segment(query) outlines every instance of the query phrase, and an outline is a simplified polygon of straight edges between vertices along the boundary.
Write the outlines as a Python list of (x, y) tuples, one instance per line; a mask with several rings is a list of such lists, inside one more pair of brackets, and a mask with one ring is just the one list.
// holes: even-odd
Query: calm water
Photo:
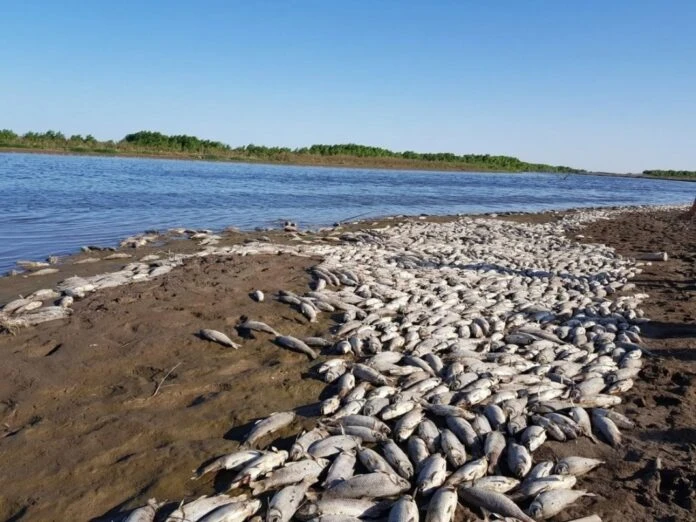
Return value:
[(161, 229), (180, 226), (218, 229), (231, 225), (246, 229), (277, 224), (277, 220), (292, 219), (302, 226), (325, 225), (359, 215), (366, 217), (396, 214), (444, 214), (518, 210), (529, 211), (587, 206), (686, 203), (693, 201), (695, 185), (684, 182), (572, 175), (567, 177), (545, 174), (491, 174), (296, 167), (164, 160), (39, 155), (1, 153), (0, 158), (0, 272), (11, 268), (17, 259), (41, 259), (50, 254), (69, 253), (86, 244), (112, 245), (125, 236), (149, 229)]

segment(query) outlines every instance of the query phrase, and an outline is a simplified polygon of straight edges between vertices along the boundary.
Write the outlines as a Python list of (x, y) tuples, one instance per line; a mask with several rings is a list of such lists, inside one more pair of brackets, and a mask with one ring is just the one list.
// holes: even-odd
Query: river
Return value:
[(501, 174), (335, 168), (130, 158), (117, 158), (11, 153), (0, 153), (0, 271), (11, 269), (17, 259), (44, 259), (48, 254), (68, 254), (87, 244), (114, 245), (120, 238), (149, 229), (180, 227), (220, 229), (230, 225), (245, 229), (274, 226), (281, 220), (294, 220), (302, 227), (326, 225), (355, 216), (365, 217), (404, 214), (443, 214), (496, 212), (512, 210), (531, 211), (597, 206), (688, 203), (693, 201), (695, 184), (676, 181), (600, 176), (527, 173)]

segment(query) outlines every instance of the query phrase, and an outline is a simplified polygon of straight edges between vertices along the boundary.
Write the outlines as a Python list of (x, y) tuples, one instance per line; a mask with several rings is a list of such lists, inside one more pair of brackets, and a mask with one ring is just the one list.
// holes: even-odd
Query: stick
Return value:
[(338, 223), (344, 223), (344, 222), (359, 218), (367, 215), (371, 213), (372, 212), (367, 212), (354, 216), (349, 217), (339, 221), (336, 222)]
[(153, 397), (157, 394), (161, 387), (164, 382), (168, 377), (177, 367), (181, 365), (181, 362), (179, 362), (171, 369), (167, 372), (158, 385), (155, 390), (152, 396)]

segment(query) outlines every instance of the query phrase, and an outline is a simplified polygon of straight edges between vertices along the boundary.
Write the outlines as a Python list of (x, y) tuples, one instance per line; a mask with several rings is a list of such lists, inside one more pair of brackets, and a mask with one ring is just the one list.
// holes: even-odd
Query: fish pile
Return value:
[[(269, 522), (286, 522), (292, 519), (343, 522), (370, 520), (452, 522), (459, 501), (475, 510), (525, 522), (550, 519), (590, 494), (578, 483), (603, 461), (577, 455), (554, 462), (536, 458), (534, 453), (548, 441), (568, 441), (582, 437), (614, 446), (621, 445), (621, 430), (633, 428), (633, 421), (613, 409), (634, 383), (642, 366), (640, 323), (645, 320), (639, 306), (644, 296), (628, 281), (642, 270), (603, 245), (577, 244), (563, 235), (584, 221), (608, 216), (609, 210), (573, 214), (556, 223), (529, 225), (486, 219), (463, 218), (451, 223), (411, 221), (388, 227), (343, 234), (344, 243), (303, 245), (294, 251), (324, 258), (312, 271), (312, 288), (303, 295), (281, 290), (276, 296), (313, 322), (323, 313), (341, 314), (333, 336), (302, 338), (281, 335), (273, 326), (246, 318), (241, 327), (267, 334), (274, 343), (317, 359), (312, 372), (327, 383), (328, 398), (322, 401), (314, 429), (299, 434), (289, 451), (269, 447), (274, 434), (296, 423), (295, 412), (276, 412), (255, 424), (238, 451), (212, 459), (197, 470), (197, 477), (224, 469), (234, 473), (229, 489), (238, 495), (219, 494), (183, 503), (166, 521), (242, 521), (252, 517)], [(236, 254), (248, 255), (282, 248), (278, 245), (247, 244), (228, 248)], [(130, 514), (128, 521), (153, 520), (158, 506), (154, 501)], [(219, 331), (202, 330), (200, 336), (229, 346), (244, 348)], [(577, 520), (599, 521), (597, 514)]]

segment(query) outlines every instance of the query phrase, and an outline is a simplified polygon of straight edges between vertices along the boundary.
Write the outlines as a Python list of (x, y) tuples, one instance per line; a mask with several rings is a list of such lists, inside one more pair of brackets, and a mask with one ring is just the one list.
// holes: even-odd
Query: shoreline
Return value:
[(230, 158), (210, 158), (187, 156), (174, 154), (136, 153), (103, 153), (86, 151), (81, 152), (47, 149), (37, 149), (10, 147), (0, 147), (0, 154), (30, 154), (116, 158), (135, 158), (188, 161), (197, 161), (219, 163), (235, 163), (259, 165), (284, 166), (296, 166), (326, 168), (364, 169), (394, 171), (402, 170), (411, 171), (455, 173), (510, 174), (551, 174), (564, 177), (572, 175), (595, 176), (676, 181), (696, 182), (696, 178), (649, 176), (638, 173), (582, 172), (567, 173), (557, 172), (544, 172), (489, 170), (478, 168), (466, 168), (449, 165), (445, 162), (435, 165), (430, 165), (426, 162), (415, 165), (406, 160), (401, 164), (388, 165), (383, 162), (375, 161), (370, 158), (350, 158), (340, 157), (336, 160), (330, 160), (331, 156), (324, 156), (318, 161), (291, 161), (243, 158), (238, 159)]
[[(408, 220), (425, 218), (430, 221), (439, 222), (445, 222), (464, 217), (500, 217), (504, 218), (514, 216), (524, 220), (526, 216), (562, 216), (569, 214), (586, 211), (623, 211), (665, 208), (679, 208), (684, 205), (677, 204), (673, 205), (659, 205), (599, 206), (575, 207), (564, 209), (551, 209), (543, 211), (528, 211), (514, 210), (494, 212), (451, 214), (389, 215), (367, 217), (358, 216), (340, 221), (331, 225), (318, 225), (297, 231), (302, 234), (321, 234), (342, 227), (356, 227), (364, 226), (368, 223), (397, 223), (404, 220)], [(169, 249), (174, 247), (177, 241), (184, 238), (180, 231), (185, 229), (175, 229), (161, 230), (146, 229), (125, 238), (116, 238), (113, 243), (96, 245), (95, 252), (99, 249), (110, 252), (132, 251), (118, 244), (131, 238), (153, 235), (157, 235), (156, 244), (148, 246), (160, 246), (163, 240)], [(0, 273), (0, 283), (7, 277), (25, 277), (29, 275), (17, 265), (17, 261), (37, 261), (42, 262), (51, 258), (58, 258), (58, 264), (65, 262), (80, 261), (89, 257), (82, 256), (87, 245), (83, 245), (77, 250), (47, 253), (41, 260), (25, 258), (15, 260), (15, 264)], [(219, 229), (209, 229), (212, 234), (220, 234), (231, 230), (236, 234), (247, 235), (253, 237), (282, 234), (282, 227), (272, 228), (257, 227), (246, 229), (240, 229), (233, 225), (228, 225)]]
[[(18, 330), (15, 336), (0, 336), (0, 347), (7, 363), (0, 371), (0, 419), (11, 431), (0, 436), (0, 464), (9, 472), (0, 481), (0, 519), (13, 517), (24, 509), (30, 519), (89, 518), (96, 521), (116, 520), (126, 509), (141, 505), (151, 496), (170, 501), (220, 491), (231, 477), (230, 473), (190, 482), (190, 470), (212, 456), (231, 452), (248, 430), (251, 422), (272, 412), (298, 408), (302, 428), (309, 429), (314, 421), (301, 407), (320, 396), (324, 383), (302, 378), (312, 365), (296, 353), (279, 350), (265, 334), (234, 340), (244, 345), (235, 351), (198, 340), (192, 335), (202, 324), (231, 333), (241, 314), (264, 321), (292, 336), (327, 335), (337, 321), (323, 313), (316, 323), (308, 323), (301, 315), (271, 297), (279, 288), (303, 293), (311, 279), (307, 269), (322, 260), (293, 254), (330, 253), (336, 244), (350, 245), (360, 241), (384, 241), (400, 222), (406, 227), (426, 223), (449, 225), (459, 221), (509, 222), (521, 232), (532, 222), (533, 238), (556, 235), (566, 216), (588, 218), (566, 234), (560, 245), (601, 241), (627, 254), (647, 248), (663, 248), (672, 254), (685, 232), (667, 222), (664, 229), (645, 229), (686, 207), (620, 207), (613, 213), (604, 208), (485, 216), (413, 216), (363, 220), (323, 234), (297, 235), (280, 231), (224, 234), (216, 245), (199, 245), (206, 237), (179, 242), (175, 253), (190, 256), (164, 276), (104, 289), (75, 300), (70, 318)], [(632, 279), (638, 291), (657, 295), (642, 306), (661, 332), (643, 328), (646, 347), (660, 358), (644, 357), (644, 370), (619, 408), (639, 424), (635, 430), (622, 430), (627, 442), (620, 450), (579, 438), (575, 443), (547, 442), (534, 459), (557, 459), (568, 454), (598, 457), (608, 463), (582, 478), (579, 486), (599, 495), (568, 510), (560, 520), (596, 512), (606, 521), (659, 519), (688, 520), (693, 506), (684, 492), (696, 486), (689, 468), (690, 413), (696, 404), (696, 362), (691, 351), (681, 358), (675, 348), (696, 347), (696, 331), (689, 337), (681, 333), (661, 353), (664, 335), (677, 323), (687, 322), (688, 309), (671, 311), (673, 283), (661, 281), (694, 266), (675, 258), (668, 263), (642, 264), (643, 273)], [(160, 251), (161, 261), (169, 246), (148, 244), (128, 251), (136, 257), (70, 265), (76, 269), (99, 274)], [(656, 491), (641, 477), (658, 455), (662, 458), (661, 484)], [(46, 289), (52, 276), (10, 278)], [(294, 440), (295, 426), (278, 434), (281, 450)], [(196, 252), (229, 247), (237, 254), (200, 256)], [(258, 288), (267, 294), (267, 302), (255, 303), (246, 294)], [(152, 392), (174, 365), (179, 364), (155, 398)], [(112, 252), (79, 253), (73, 260), (107, 256)], [(45, 486), (48, 476), (57, 476), (50, 489)]]

